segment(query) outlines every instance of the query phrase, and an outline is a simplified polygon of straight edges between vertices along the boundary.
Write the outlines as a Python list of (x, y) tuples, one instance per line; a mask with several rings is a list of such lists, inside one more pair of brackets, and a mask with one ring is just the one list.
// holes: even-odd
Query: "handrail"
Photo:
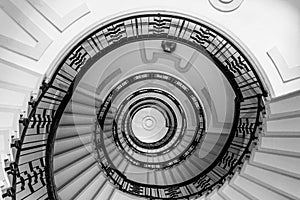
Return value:
[[(169, 82), (174, 82), (174, 86), (180, 89), (184, 94), (185, 92), (187, 97), (197, 112), (196, 117), (198, 125), (196, 129), (195, 128), (195, 133), (193, 137), (193, 142), (188, 146), (186, 151), (177, 156), (181, 159), (175, 158), (168, 161), (169, 162), (164, 164), (150, 163), (136, 161), (136, 159), (128, 154), (129, 153), (123, 150), (122, 151), (126, 157), (131, 157), (131, 160), (134, 160), (135, 165), (142, 166), (144, 167), (148, 165), (152, 165), (152, 168), (166, 169), (174, 166), (178, 164), (183, 160), (190, 156), (195, 150), (199, 143), (201, 143), (201, 139), (204, 135), (205, 127), (205, 122), (201, 105), (200, 107), (200, 102), (196, 101), (200, 108), (196, 108), (193, 101), (191, 97), (191, 91), (186, 85), (184, 86), (185, 90), (175, 84), (179, 80), (176, 78), (162, 73), (148, 72), (143, 73), (134, 75), (129, 77), (121, 82), (116, 86), (111, 91), (107, 98), (103, 102), (97, 117), (100, 125), (101, 129), (103, 129), (104, 120), (106, 119), (108, 111), (110, 108), (111, 103), (108, 102), (113, 101), (115, 96), (120, 92), (126, 89), (126, 87), (135, 82), (144, 81), (148, 79), (156, 79), (160, 80), (161, 79), (155, 76), (160, 76), (169, 77)], [(148, 92), (157, 92), (162, 94), (167, 95), (168, 93), (155, 89), (145, 89), (142, 91), (137, 91), (131, 95), (129, 95), (133, 97), (135, 93), (141, 94)], [(117, 144), (120, 144), (118, 134), (119, 133), (115, 133), (118, 128), (114, 127), (113, 135), (116, 140)], [(122, 135), (125, 140), (130, 147), (135, 151), (138, 151), (131, 144), (130, 146), (129, 139), (123, 134)], [(123, 84), (123, 82), (127, 82), (127, 86), (123, 87), (117, 91), (114, 89), (119, 87), (118, 86)], [(122, 122), (121, 129), (121, 133), (123, 133), (123, 128), (124, 122)], [(140, 76), (144, 76), (145, 77), (137, 80), (136, 77)], [(129, 110), (125, 110), (125, 116), (130, 111), (130, 107)], [(139, 99), (134, 103), (136, 104), (143, 99)], [(177, 125), (174, 125), (175, 129), (174, 131), (177, 131)], [(104, 144), (102, 139), (100, 144), (100, 146)], [(175, 101), (175, 98), (169, 96), (169, 98), (173, 98)], [(115, 119), (118, 120), (118, 114)], [(141, 147), (137, 142), (136, 145)], [(122, 102), (126, 104), (126, 100)], [(147, 147), (143, 147), (144, 149), (148, 149)], [(179, 131), (182, 132), (182, 127)], [(178, 103), (176, 100), (174, 104)], [(184, 119), (182, 119), (182, 120), (184, 124)], [(180, 137), (176, 139), (181, 139)], [(105, 152), (105, 149), (102, 150)], [(159, 144), (159, 140), (157, 143)], [(130, 133), (130, 131), (127, 132)], [(99, 134), (102, 135), (102, 133)]]
[[(240, 145), (245, 145), (241, 150), (242, 152), (240, 156), (236, 155), (231, 158), (232, 154), (224, 157), (230, 147), (236, 145), (232, 142), (235, 138), (239, 138), (239, 134), (244, 134), (238, 131), (238, 127), (243, 125), (239, 122), (240, 120), (240, 100), (236, 99), (235, 110), (235, 114), (234, 121), (230, 135), (230, 137), (227, 141), (217, 159), (207, 168), (197, 176), (187, 181), (176, 184), (168, 185), (151, 185), (140, 183), (130, 180), (116, 169), (110, 167), (108, 162), (106, 166), (103, 162), (103, 167), (106, 171), (106, 175), (117, 185), (120, 190), (136, 195), (149, 198), (151, 197), (145, 191), (154, 191), (158, 190), (157, 194), (166, 194), (168, 190), (177, 191), (176, 194), (180, 194), (180, 188), (196, 187), (199, 185), (201, 189), (195, 193), (191, 193), (190, 195), (182, 196), (170, 196), (166, 198), (163, 198), (163, 196), (152, 196), (152, 197), (162, 199), (175, 198), (187, 198), (191, 196), (198, 195), (203, 195), (206, 190), (212, 190), (215, 186), (223, 183), (227, 176), (232, 176), (236, 169), (242, 164), (242, 160), (245, 159), (245, 155), (251, 151), (251, 145), (257, 138), (257, 129), (261, 122), (260, 115), (263, 108), (261, 105), (261, 95), (257, 95), (254, 99), (257, 99), (257, 110), (254, 116), (255, 126), (250, 128), (243, 127), (244, 131), (249, 131), (248, 141), (244, 143), (240, 143)], [(213, 181), (211, 184), (201, 188), (202, 181), (205, 180), (208, 182), (208, 180), (213, 180), (206, 175), (212, 172), (216, 173), (221, 165), (228, 165), (225, 173), (221, 175), (217, 175), (218, 177), (218, 181)], [(136, 189), (128, 190), (128, 184)], [(137, 191), (142, 191), (139, 193), (135, 192)]]
[[(15, 161), (8, 171), (12, 177), (12, 185), (14, 189), (9, 196), (16, 200), (16, 195), (22, 193), (24, 200), (34, 193), (42, 190), (46, 192), (41, 196), (53, 199), (58, 199), (54, 182), (52, 167), (53, 146), (55, 141), (55, 133), (61, 117), (78, 83), (87, 70), (99, 59), (117, 47), (136, 41), (155, 39), (165, 39), (185, 44), (195, 49), (204, 49), (210, 59), (214, 61), (227, 78), (236, 93), (237, 98), (235, 114), (234, 124), (231, 135), (232, 139), (228, 140), (227, 144), (242, 146), (243, 152), (238, 158), (229, 151), (222, 151), (223, 158), (214, 167), (224, 166), (228, 172), (219, 177), (218, 181), (212, 181), (210, 177), (221, 172), (214, 172), (212, 168), (206, 175), (194, 179), (184, 187), (191, 187), (200, 188), (197, 192), (185, 196), (191, 196), (202, 193), (207, 190), (222, 182), (227, 175), (233, 173), (250, 150), (250, 146), (256, 138), (257, 130), (261, 123), (259, 117), (262, 110), (261, 98), (267, 95), (264, 88), (248, 58), (229, 40), (220, 32), (206, 24), (201, 23), (194, 19), (162, 11), (156, 12), (138, 13), (109, 22), (85, 37), (75, 46), (71, 50), (54, 72), (49, 82), (44, 81), (39, 94), (37, 100), (30, 103), (31, 107), (28, 117), (21, 120), (23, 128), (20, 140), (15, 146), (16, 150)], [(114, 170), (102, 165), (103, 169), (111, 170), (105, 173), (124, 191), (140, 196), (149, 197), (149, 194), (137, 192), (136, 188), (144, 185), (131, 182), (131, 187), (125, 189), (119, 182), (113, 179), (112, 174)], [(161, 190), (173, 198), (180, 196), (179, 185)], [(27, 144), (26, 139), (30, 135), (43, 136), (44, 140), (38, 140)], [(252, 119), (241, 116), (241, 112), (247, 112), (256, 117)], [(245, 137), (243, 141), (237, 144), (231, 142), (237, 137)], [(139, 28), (149, 26), (149, 33), (139, 32)], [(126, 30), (130, 28), (135, 29), (133, 35), (127, 35)], [(190, 38), (182, 38), (183, 30), (190, 34)], [(254, 113), (253, 108), (243, 105), (243, 101), (254, 105)], [(38, 159), (29, 159), (29, 155), (39, 155)], [(178, 32), (172, 33), (168, 31), (175, 27)], [(27, 170), (19, 171), (21, 163)], [(33, 187), (33, 181), (37, 181), (38, 188)], [(101, 40), (106, 40), (106, 46), (101, 45)], [(187, 24), (194, 24), (194, 29), (190, 28)], [(92, 54), (89, 49), (98, 52)], [(121, 178), (125, 179), (124, 175), (118, 174)], [(24, 156), (27, 160), (23, 162)], [(153, 198), (162, 198), (157, 196)]]
[[(55, 120), (54, 123), (51, 124), (50, 133), (53, 133), (52, 137), (48, 137), (46, 149), (46, 154), (45, 161), (46, 159), (46, 164), (48, 167), (46, 173), (47, 186), (48, 195), (50, 199), (58, 199), (57, 189), (56, 191), (55, 189), (56, 187), (53, 180), (54, 175), (53, 172), (53, 159), (54, 147), (56, 131), (57, 131), (59, 123), (59, 120)], [(57, 109), (58, 111), (55, 116), (56, 119), (60, 119), (62, 116), (64, 110), (70, 100), (72, 96), (72, 92), (69, 91), (73, 91), (73, 85), (74, 83), (72, 82), (69, 88), (69, 90), (66, 94), (64, 98), (64, 101), (61, 103)]]

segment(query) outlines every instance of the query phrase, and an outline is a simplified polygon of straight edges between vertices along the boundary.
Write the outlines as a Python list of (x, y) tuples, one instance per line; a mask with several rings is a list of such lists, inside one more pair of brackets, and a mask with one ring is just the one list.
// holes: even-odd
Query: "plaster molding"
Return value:
[(223, 12), (230, 12), (235, 10), (238, 9), (244, 0), (209, 0), (209, 2), (212, 6), (213, 7), (217, 10)]
[(64, 16), (62, 17), (54, 10), (49, 6), (46, 4), (44, 0), (27, 0), (31, 5), (33, 7), (45, 18), (59, 31), (62, 32), (78, 20), (91, 12), (88, 7), (87, 4), (84, 3), (79, 6)]
[(19, 138), (20, 137), (19, 132), (19, 124), (20, 114), (22, 114), (21, 110), (17, 108), (9, 108), (5, 107), (5, 108), (0, 107), (0, 128), (1, 130), (5, 129), (10, 130), (10, 134), (15, 138)]
[(0, 81), (0, 89), (1, 93), (0, 104), (0, 108), (10, 108), (14, 109), (15, 108), (20, 109), (23, 111), (27, 112), (28, 106), (28, 102), (30, 99), (31, 94), (31, 90), (27, 88), (21, 87), (23, 86), (18, 86), (4, 82)]
[(30, 46), (14, 39), (0, 34), (0, 47), (4, 48), (15, 53), (25, 56), (34, 60), (38, 61), (49, 46), (53, 41), (35, 24), (14, 4), (9, 0), (0, 0), (0, 8), (12, 19), (29, 35), (37, 42), (35, 46)]
[[(0, 78), (1, 82), (9, 83), (10, 84), (20, 86), (34, 91), (38, 91), (43, 78), (43, 75), (27, 68), (5, 60), (0, 58), (0, 65), (1, 69)], [(14, 75), (12, 77), (11, 73), (12, 74)]]
[(278, 48), (279, 47), (274, 46), (273, 48), (268, 51), (267, 50), (267, 54), (270, 59), (276, 68), (278, 72), (283, 83), (285, 83), (293, 81), (300, 78), (300, 66), (293, 67), (289, 67), (289, 66), (281, 53)]

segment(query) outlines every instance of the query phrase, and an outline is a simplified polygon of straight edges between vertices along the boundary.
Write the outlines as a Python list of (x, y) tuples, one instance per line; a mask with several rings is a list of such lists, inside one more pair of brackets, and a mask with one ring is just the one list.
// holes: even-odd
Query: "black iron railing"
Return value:
[(224, 147), (216, 152), (220, 155), (209, 167), (196, 177), (184, 183), (166, 186), (150, 186), (146, 184), (142, 184), (128, 180), (125, 176), (113, 168), (107, 163), (100, 163), (106, 174), (120, 190), (139, 196), (153, 198), (185, 198), (196, 195), (200, 195), (220, 184), (228, 177), (232, 175), (245, 158), (257, 138), (257, 134), (261, 123), (261, 114), (263, 109), (262, 98), (267, 95), (249, 58), (228, 38), (209, 24), (197, 19), (193, 19), (173, 13), (163, 12), (143, 12), (129, 15), (104, 24), (99, 28), (81, 40), (70, 51), (57, 68), (49, 81), (44, 81), (37, 99), (30, 103), (30, 111), (28, 117), (20, 120), (22, 126), (21, 137), (12, 147), (16, 149), (15, 160), (6, 170), (12, 180), (12, 189), (5, 194), (13, 199), (58, 199), (52, 170), (53, 148), (57, 128), (64, 109), (72, 96), (73, 91), (83, 75), (95, 62), (114, 49), (132, 42), (144, 40), (168, 40), (184, 44), (202, 52), (214, 61), (227, 78), (234, 90), (236, 95), (234, 123), (229, 137)]
[[(98, 119), (100, 127), (99, 133), (100, 139), (95, 140), (99, 150), (105, 152), (104, 137), (105, 134), (112, 135), (117, 146), (125, 157), (130, 160), (136, 165), (146, 167), (153, 166), (150, 168), (165, 169), (174, 166), (191, 155), (196, 149), (204, 135), (205, 125), (204, 114), (200, 102), (196, 99), (196, 95), (184, 84), (178, 85), (179, 81), (178, 79), (166, 74), (155, 72), (145, 72), (131, 76), (121, 82), (113, 88), (107, 98), (103, 102), (98, 115)], [(130, 130), (130, 123), (124, 122), (126, 121), (126, 117), (121, 118), (124, 120), (119, 120), (121, 112), (129, 119), (128, 115), (136, 105), (140, 108), (138, 102), (144, 100), (140, 98), (132, 105), (128, 109), (123, 105), (127, 103), (127, 100), (123, 101), (121, 106), (116, 112), (116, 116), (107, 116), (109, 112), (110, 115), (114, 115), (114, 108), (110, 111), (112, 102), (116, 96), (132, 84), (147, 80), (156, 80), (154, 79), (167, 81), (168, 83), (172, 83), (184, 93), (186, 93), (186, 97), (191, 103), (195, 112), (195, 118), (197, 126), (193, 135), (193, 142), (186, 147), (185, 151), (176, 156), (177, 158), (170, 159), (164, 163), (154, 162), (142, 162), (135, 159), (134, 156), (130, 156), (121, 142), (120, 143), (121, 138), (126, 141), (126, 146), (130, 146), (131, 149), (141, 154), (147, 154), (150, 148), (155, 151), (156, 147), (152, 143), (141, 144), (130, 137), (132, 130)], [(185, 136), (184, 131), (185, 125), (177, 129), (177, 122), (172, 120), (169, 125), (168, 130), (173, 135), (178, 131), (181, 135), (176, 138), (167, 137), (172, 135), (166, 134), (167, 140), (158, 141), (154, 143), (160, 148), (168, 143), (172, 140), (173, 142), (172, 148), (169, 148), (168, 150), (176, 148), (176, 140), (182, 140)], [(179, 104), (176, 99), (166, 92), (156, 89), (142, 89), (144, 90), (139, 90), (130, 95), (129, 100), (137, 95), (147, 93), (159, 93), (175, 101), (174, 105), (178, 104), (178, 108), (184, 118), (182, 118), (182, 125), (186, 119), (185, 120), (184, 114)], [(107, 123), (108, 127), (108, 131), (105, 130), (105, 122), (108, 117), (110, 122), (111, 123)], [(147, 150), (141, 152), (135, 146)], [(148, 101), (147, 106), (156, 101), (153, 98), (150, 104)], [(118, 131), (118, 124), (121, 126), (120, 131)], [(159, 156), (159, 154), (152, 154), (152, 156)], [(170, 112), (173, 112), (172, 108), (170, 106)], [(135, 77), (144, 77), (138, 79)], [(117, 91), (115, 88), (121, 88)], [(158, 100), (158, 102), (163, 102), (162, 100)], [(126, 85), (122, 84), (126, 81)], [(124, 85), (123, 87), (118, 87), (120, 86)], [(121, 111), (124, 109), (125, 107), (125, 111)]]

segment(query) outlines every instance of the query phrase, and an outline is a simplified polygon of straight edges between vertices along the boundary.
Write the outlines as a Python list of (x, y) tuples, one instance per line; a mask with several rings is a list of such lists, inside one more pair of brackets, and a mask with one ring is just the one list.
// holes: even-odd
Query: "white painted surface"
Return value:
[[(122, 0), (106, 1), (104, 5), (103, 2), (94, 0), (80, 1), (76, 1), (70, 6), (66, 6), (71, 1), (45, 1), (46, 4), (60, 15), (64, 16), (85, 2), (91, 12), (78, 20), (60, 34), (55, 29), (49, 22), (26, 1), (18, 2), (17, 7), (22, 9), (22, 12), (26, 15), (54, 40), (52, 44), (48, 47), (46, 51), (38, 61), (33, 61), (27, 58), (4, 49), (0, 48), (0, 52), (1, 58), (23, 65), (42, 74), (46, 72), (50, 72), (56, 65), (58, 60), (71, 45), (80, 37), (92, 27), (99, 23), (119, 14), (137, 10), (143, 10), (164, 9), (177, 11), (201, 18), (206, 19), (222, 29), (240, 40), (245, 48), (249, 49), (261, 65), (260, 70), (266, 74), (273, 88), (275, 96), (286, 94), (299, 88), (300, 82), (300, 78), (286, 83), (282, 82), (276, 68), (268, 57), (266, 52), (275, 46), (279, 49), (283, 57), (291, 68), (299, 66), (300, 62), (300, 58), (296, 55), (300, 50), (300, 38), (298, 37), (300, 32), (299, 13), (300, 2), (291, 0), (266, 0), (262, 2), (258, 0), (244, 1), (238, 9), (229, 13), (224, 13), (217, 10), (211, 6), (208, 0), (191, 0), (174, 2), (170, 0), (161, 1), (157, 0), (137, 1), (139, 0), (128, 0), (125, 4)], [(1, 20), (1, 26), (8, 28), (2, 31), (4, 35), (7, 35), (23, 42), (33, 44), (29, 36), (25, 36), (21, 31), (7, 32), (3, 32), (6, 30), (14, 30), (19, 29), (8, 19), (6, 20)], [(17, 0), (10, 0), (15, 3)]]

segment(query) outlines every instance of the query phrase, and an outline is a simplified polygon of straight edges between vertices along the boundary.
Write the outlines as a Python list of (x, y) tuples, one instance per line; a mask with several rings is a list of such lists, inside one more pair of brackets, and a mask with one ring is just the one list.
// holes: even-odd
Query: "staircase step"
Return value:
[(265, 150), (274, 152), (279, 153), (289, 154), (297, 156), (297, 155), (300, 156), (300, 137), (275, 137), (271, 136), (273, 137), (261, 137), (259, 148)]
[(73, 92), (72, 101), (83, 104), (90, 106), (96, 107), (100, 107), (100, 106), (102, 102), (100, 99), (95, 96), (93, 96), (90, 94), (83, 91), (81, 91), (77, 89), (76, 89), (74, 93)]
[(167, 184), (169, 185), (175, 182), (176, 182), (176, 181), (171, 171), (169, 170), (167, 170), (164, 172), (167, 180)]
[(23, 143), (32, 142), (42, 140), (46, 140), (47, 138), (47, 134), (35, 134), (33, 135), (26, 135), (26, 137), (24, 137), (24, 139)]
[(202, 196), (197, 199), (198, 200), (207, 200), (206, 196)]
[[(163, 172), (159, 170), (156, 172), (156, 176), (157, 182), (159, 185), (165, 185), (166, 183), (165, 177), (163, 173), (161, 173)], [(139, 176), (144, 177), (143, 180), (145, 184), (146, 182), (146, 177), (147, 175), (145, 171), (144, 174)]]
[(98, 174), (100, 170), (97, 163), (87, 167), (87, 169), (85, 169), (85, 171), (79, 174), (75, 175), (74, 173), (75, 177), (73, 180), (63, 187), (58, 189), (58, 195), (64, 200), (70, 200), (75, 198), (73, 197), (76, 192), (84, 190), (86, 185)]
[(129, 179), (134, 180), (134, 181), (144, 183), (142, 182), (146, 181), (146, 173), (148, 170), (144, 168), (136, 166), (132, 164), (128, 164), (130, 165), (128, 166), (126, 171), (126, 175)]
[(268, 120), (267, 123), (267, 131), (266, 135), (268, 135), (268, 132), (280, 132), (280, 131), (284, 132), (288, 131), (289, 132), (298, 132), (300, 135), (300, 125), (299, 120), (300, 122), (300, 117), (298, 116), (296, 117), (288, 118), (290, 117), (280, 119)]
[(85, 158), (80, 160), (80, 162), (72, 163), (74, 164), (70, 165), (62, 170), (59, 171), (54, 174), (55, 178), (55, 182), (58, 189), (59, 188), (63, 185), (69, 181), (73, 179), (88, 166), (93, 164), (97, 162), (96, 161), (92, 156), (86, 156)]
[(226, 200), (251, 200), (248, 198), (240, 192), (233, 187), (227, 182), (226, 181), (220, 189), (219, 192), (220, 193), (224, 196)]
[(176, 166), (180, 172), (184, 175), (185, 180), (191, 179), (191, 178), (195, 177), (195, 173), (194, 175), (193, 172), (185, 163), (185, 161), (183, 161), (183, 162)]
[(182, 177), (179, 173), (177, 168), (170, 168), (170, 173), (172, 173), (174, 177), (174, 179), (175, 179), (177, 183), (184, 181)]
[(271, 136), (278, 137), (276, 136), (281, 137), (300, 137), (300, 132), (298, 131), (278, 131), (274, 130), (276, 131), (269, 131), (265, 133), (264, 132), (265, 136), (268, 136), (273, 137)]
[(115, 191), (111, 199), (114, 200), (145, 200), (145, 198), (140, 198), (136, 196), (131, 195), (123, 192), (119, 190), (115, 190)]
[(73, 149), (73, 151), (67, 152), (54, 156), (53, 161), (53, 168), (54, 172), (56, 172), (63, 169), (64, 168), (75, 162), (79, 162), (77, 161), (87, 156), (92, 152), (92, 145), (90, 144), (91, 145), (81, 146), (77, 149)]
[(99, 173), (80, 194), (76, 196), (77, 197), (73, 200), (82, 200), (82, 199), (86, 200), (90, 200), (94, 199), (93, 197), (98, 194), (98, 193), (102, 188), (105, 184), (107, 180), (103, 173)]
[(294, 199), (296, 198), (300, 198), (300, 189), (299, 191), (300, 180), (296, 178), (281, 174), (277, 171), (274, 171), (268, 170), (246, 163), (243, 167), (241, 174), (246, 177), (250, 180), (254, 182), (258, 183), (271, 190), (279, 193), (284, 196)]
[(250, 199), (265, 200), (271, 200), (269, 199), (276, 200), (282, 200), (289, 199), (259, 184), (248, 179), (241, 175), (237, 175), (233, 180), (233, 184), (234, 184), (250, 197), (252, 198)]
[(277, 114), (288, 112), (290, 112), (300, 110), (300, 103), (299, 105), (300, 100), (300, 96), (299, 91), (297, 95), (297, 93), (291, 94), (288, 96), (281, 97), (273, 99), (271, 101), (269, 104), (270, 111), (272, 115)]
[(124, 158), (122, 154), (120, 153), (116, 156), (118, 157), (115, 157), (112, 161), (115, 166), (117, 166), (121, 163)]
[(191, 157), (189, 157), (184, 163), (185, 167), (186, 165), (188, 170), (189, 168), (189, 171), (193, 174), (191, 175), (195, 176), (201, 172), (200, 169), (197, 168), (190, 160)]
[(110, 200), (113, 194), (115, 189), (113, 185), (109, 182), (107, 181), (103, 188), (101, 190), (95, 198), (95, 200)]
[(65, 109), (64, 113), (70, 113), (83, 114), (88, 115), (95, 116), (97, 115), (97, 111), (95, 107), (96, 106), (84, 104), (73, 101), (70, 101)]
[(95, 121), (96, 117), (96, 116), (85, 115), (81, 114), (76, 114), (64, 113), (61, 118), (59, 124), (61, 125), (59, 126), (66, 125), (72, 125), (76, 124), (77, 125), (88, 124), (93, 125)]
[(300, 158), (286, 155), (282, 155), (274, 153), (269, 152), (265, 152), (254, 150), (251, 157), (250, 163), (260, 167), (269, 169), (279, 171), (282, 173), (286, 173), (291, 176), (295, 176), (299, 178), (300, 178)]
[(81, 135), (85, 134), (90, 133), (93, 131), (93, 125), (71, 125), (69, 126), (59, 126), (56, 133), (56, 140), (63, 139), (61, 138), (66, 138), (74, 136)]
[(76, 136), (62, 139), (58, 140), (56, 140), (54, 147), (54, 156), (68, 151), (72, 151), (74, 149), (78, 148), (78, 147), (90, 144), (91, 142), (92, 137), (91, 134), (85, 134), (87, 135), (80, 136)]
[[(35, 184), (34, 183), (33, 188), (37, 191), (32, 193), (28, 190), (30, 189), (20, 190), (20, 192), (17, 192), (16, 197), (17, 200), (29, 200), (33, 199), (36, 200), (40, 200), (49, 199), (47, 193), (47, 187), (42, 187), (39, 185)], [(10, 200), (13, 198), (9, 197), (5, 197), (4, 200)], [(0, 198), (2, 200), (1, 197)]]
[(45, 157), (46, 153), (46, 147), (45, 147), (38, 149), (39, 150), (21, 152), (19, 159), (19, 164), (26, 163), (29, 161), (35, 160), (36, 159)]
[(126, 160), (128, 159), (122, 159), (122, 161), (118, 167), (118, 170), (123, 173), (125, 173), (126, 170), (128, 165), (129, 165), (129, 161)]
[(219, 195), (216, 189), (212, 191), (206, 198), (208, 200), (227, 200), (225, 199), (221, 196)]

